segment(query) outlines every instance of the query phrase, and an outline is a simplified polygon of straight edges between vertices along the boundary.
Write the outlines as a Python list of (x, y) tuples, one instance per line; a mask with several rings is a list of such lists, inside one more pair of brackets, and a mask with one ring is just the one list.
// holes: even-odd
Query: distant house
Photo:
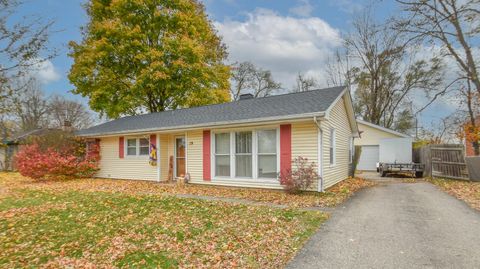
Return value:
[(0, 171), (2, 171), (6, 170), (6, 164), (7, 158), (6, 160), (7, 149), (8, 147), (5, 142), (7, 141), (3, 141), (1, 142), (0, 143)]
[(380, 149), (380, 140), (388, 138), (410, 138), (410, 136), (401, 133), (366, 121), (361, 120), (357, 120), (358, 126), (361, 136), (361, 138), (355, 140), (354, 144), (361, 147), (361, 152), (358, 165), (357, 163), (357, 170), (370, 171), (376, 171), (376, 165), (379, 161)]
[(14, 158), (17, 152), (18, 152), (22, 145), (26, 144), (31, 138), (36, 137), (43, 136), (50, 133), (57, 131), (61, 131), (61, 129), (53, 128), (40, 128), (21, 133), (11, 138), (4, 139), (0, 145), (0, 170), (16, 170), (15, 167)]
[[(346, 87), (335, 87), (298, 93), (293, 93), (254, 99), (251, 95), (243, 95), (239, 101), (142, 115), (125, 117), (79, 131), (77, 135), (88, 138), (100, 144), (100, 170), (96, 177), (122, 179), (164, 181), (174, 178), (188, 177), (191, 183), (200, 184), (266, 188), (282, 188), (277, 178), (280, 172), (292, 169), (292, 160), (299, 156), (305, 157), (314, 164), (320, 176), (311, 190), (320, 191), (348, 177), (353, 138), (358, 136), (358, 130), (355, 118), (350, 94)], [(156, 160), (152, 165), (149, 155), (155, 146), (158, 152)]]

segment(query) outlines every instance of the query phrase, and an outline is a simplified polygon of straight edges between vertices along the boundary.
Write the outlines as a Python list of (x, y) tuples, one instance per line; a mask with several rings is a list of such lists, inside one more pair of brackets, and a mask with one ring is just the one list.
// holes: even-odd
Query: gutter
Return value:
[[(321, 166), (319, 166), (319, 190), (320, 192), (324, 192), (324, 188), (323, 169), (323, 159), (319, 161), (321, 164)], [(319, 119), (318, 120), (316, 115), (315, 117), (314, 115), (313, 120), (317, 126), (318, 129), (321, 135), (323, 136), (323, 132), (323, 130), (321, 126), (321, 122), (325, 120), (324, 116)], [(323, 137), (318, 141), (322, 143), (317, 147), (317, 150), (319, 150), (319, 152), (317, 152), (317, 156), (321, 158), (323, 158), (323, 154), (319, 154), (322, 152), (323, 152)]]
[(326, 118), (321, 117), (323, 118), (320, 118), (320, 120), (317, 119), (317, 115), (316, 117), (315, 115), (313, 119), (316, 124), (318, 129), (321, 131), (323, 131), (322, 127), (321, 129), (321, 125), (320, 123)]

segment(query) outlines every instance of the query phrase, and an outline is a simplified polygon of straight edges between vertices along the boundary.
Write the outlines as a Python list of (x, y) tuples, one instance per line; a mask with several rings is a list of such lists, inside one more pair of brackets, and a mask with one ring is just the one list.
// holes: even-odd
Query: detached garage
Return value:
[(380, 151), (380, 140), (388, 138), (412, 138), (405, 134), (400, 133), (396, 131), (386, 128), (361, 120), (357, 120), (357, 122), (361, 137), (354, 140), (355, 146), (361, 146), (362, 149), (358, 165), (357, 166), (357, 170), (370, 171), (376, 171), (376, 165), (379, 161)]

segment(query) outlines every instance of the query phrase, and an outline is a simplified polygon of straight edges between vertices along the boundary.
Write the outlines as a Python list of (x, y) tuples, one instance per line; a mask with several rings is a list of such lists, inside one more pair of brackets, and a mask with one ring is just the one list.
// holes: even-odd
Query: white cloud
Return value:
[(341, 11), (352, 14), (358, 12), (363, 9), (363, 5), (355, 1), (351, 0), (331, 0), (329, 1), (330, 5), (332, 5), (338, 7)]
[(40, 83), (45, 84), (59, 80), (61, 77), (59, 73), (57, 71), (53, 64), (50, 60), (44, 60), (46, 61), (41, 61), (30, 68), (30, 72), (33, 77), (37, 78), (40, 82)]
[(332, 54), (335, 48), (341, 45), (340, 32), (318, 17), (296, 18), (288, 16), (281, 16), (271, 10), (259, 9), (247, 15), (246, 21), (233, 21), (215, 22), (215, 26), (223, 37), (223, 41), (227, 44), (231, 62), (250, 61), (261, 67), (272, 71), (274, 78), (282, 83), (284, 87), (289, 88), (294, 85), (296, 74), (300, 72), (314, 75), (321, 84), (325, 86), (324, 70), (326, 61)]
[(295, 15), (297, 15), (301, 17), (308, 17), (310, 16), (314, 9), (313, 5), (311, 4), (309, 0), (299, 0), (299, 5), (291, 8), (290, 7), (289, 12)]

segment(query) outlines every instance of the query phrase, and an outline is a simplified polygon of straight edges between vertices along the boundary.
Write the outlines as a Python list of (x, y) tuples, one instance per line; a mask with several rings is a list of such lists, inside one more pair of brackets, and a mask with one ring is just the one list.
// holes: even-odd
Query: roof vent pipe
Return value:
[(249, 93), (245, 94), (241, 94), (239, 98), (239, 100), (243, 100), (252, 99), (254, 98), (253, 94)]

